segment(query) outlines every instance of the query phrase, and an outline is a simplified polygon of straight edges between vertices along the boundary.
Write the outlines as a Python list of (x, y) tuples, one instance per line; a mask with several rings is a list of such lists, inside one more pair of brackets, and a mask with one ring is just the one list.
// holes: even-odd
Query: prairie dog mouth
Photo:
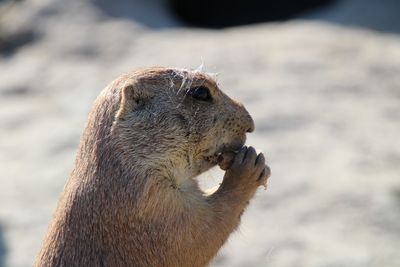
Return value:
[(223, 158), (223, 154), (228, 152), (236, 154), (244, 145), (244, 142), (239, 145), (224, 146), (215, 153), (211, 155), (205, 157), (205, 159), (209, 162), (213, 164), (218, 164)]
[(222, 156), (222, 152), (219, 152), (210, 156), (206, 156), (205, 159), (211, 163), (214, 164), (216, 164), (221, 160)]

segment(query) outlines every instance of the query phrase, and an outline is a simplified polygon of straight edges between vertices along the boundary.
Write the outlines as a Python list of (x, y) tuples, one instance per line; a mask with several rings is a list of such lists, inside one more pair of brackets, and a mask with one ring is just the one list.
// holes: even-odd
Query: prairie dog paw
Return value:
[(258, 186), (263, 185), (265, 186), (268, 178), (270, 175), (270, 169), (265, 163), (265, 156), (261, 153), (257, 154), (256, 150), (252, 147), (244, 147), (236, 154), (233, 153), (229, 154), (226, 153), (222, 156), (224, 157), (221, 161), (220, 167), (227, 170), (226, 171), (223, 182), (227, 186), (239, 187), (242, 190), (255, 190)]

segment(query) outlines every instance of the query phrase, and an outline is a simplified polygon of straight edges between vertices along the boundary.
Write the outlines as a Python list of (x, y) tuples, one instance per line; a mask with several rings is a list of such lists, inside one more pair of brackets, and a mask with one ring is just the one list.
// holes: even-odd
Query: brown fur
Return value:
[[(194, 177), (216, 165), (210, 158), (218, 152), (237, 150), (244, 144), (246, 132), (252, 131), (254, 127), (253, 121), (244, 107), (221, 92), (213, 79), (201, 72), (163, 68), (151, 68), (124, 75), (109, 85), (95, 101), (82, 137), (74, 168), (65, 187), (43, 245), (33, 266), (206, 266), (237, 226), (241, 215), (258, 186), (264, 183), (270, 174), (262, 154), (257, 156), (253, 148), (244, 148), (234, 158), (231, 167), (227, 170), (222, 184), (214, 194), (206, 195), (200, 190)], [(188, 95), (189, 88), (201, 85), (206, 86), (210, 89), (213, 99), (212, 103), (195, 100)]]

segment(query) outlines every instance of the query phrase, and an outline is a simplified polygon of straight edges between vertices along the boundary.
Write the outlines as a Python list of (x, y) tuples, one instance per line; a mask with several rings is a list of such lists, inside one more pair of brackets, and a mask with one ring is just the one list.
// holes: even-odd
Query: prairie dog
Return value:
[[(254, 122), (244, 107), (224, 94), (210, 76), (202, 72), (179, 69), (156, 67), (132, 72), (122, 76), (110, 84), (97, 98), (91, 111), (81, 139), (74, 167), (62, 194), (48, 232), (34, 266), (206, 266), (238, 225), (240, 217), (259, 185), (265, 184), (270, 173), (263, 154), (257, 154), (253, 147), (244, 147), (246, 133), (254, 131)], [(226, 170), (223, 181), (217, 191), (207, 196), (199, 188), (195, 177), (219, 163)]]

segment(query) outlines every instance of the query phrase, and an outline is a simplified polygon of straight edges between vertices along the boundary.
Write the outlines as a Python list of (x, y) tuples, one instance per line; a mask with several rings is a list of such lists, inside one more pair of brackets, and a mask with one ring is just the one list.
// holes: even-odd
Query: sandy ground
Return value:
[[(0, 266), (20, 267), (30, 266), (38, 250), (60, 193), (72, 166), (80, 135), (92, 102), (101, 89), (121, 73), (143, 66), (161, 65), (194, 68), (204, 62), (208, 71), (219, 73), (218, 80), (223, 90), (244, 103), (255, 119), (256, 130), (247, 141), (266, 153), (273, 173), (268, 190), (260, 190), (245, 214), (240, 228), (219, 253), (212, 266), (343, 267), (400, 267), (400, 36), (358, 28), (342, 27), (317, 20), (255, 25), (216, 31), (179, 28), (180, 23), (159, 10), (153, 22), (142, 15), (138, 23), (128, 16), (119, 16), (104, 11), (107, 2), (28, 0), (8, 9), (1, 18), (3, 35), (26, 31), (31, 34), (32, 42), (0, 57)], [(212, 170), (200, 179), (204, 187), (219, 183), (221, 171)]]

